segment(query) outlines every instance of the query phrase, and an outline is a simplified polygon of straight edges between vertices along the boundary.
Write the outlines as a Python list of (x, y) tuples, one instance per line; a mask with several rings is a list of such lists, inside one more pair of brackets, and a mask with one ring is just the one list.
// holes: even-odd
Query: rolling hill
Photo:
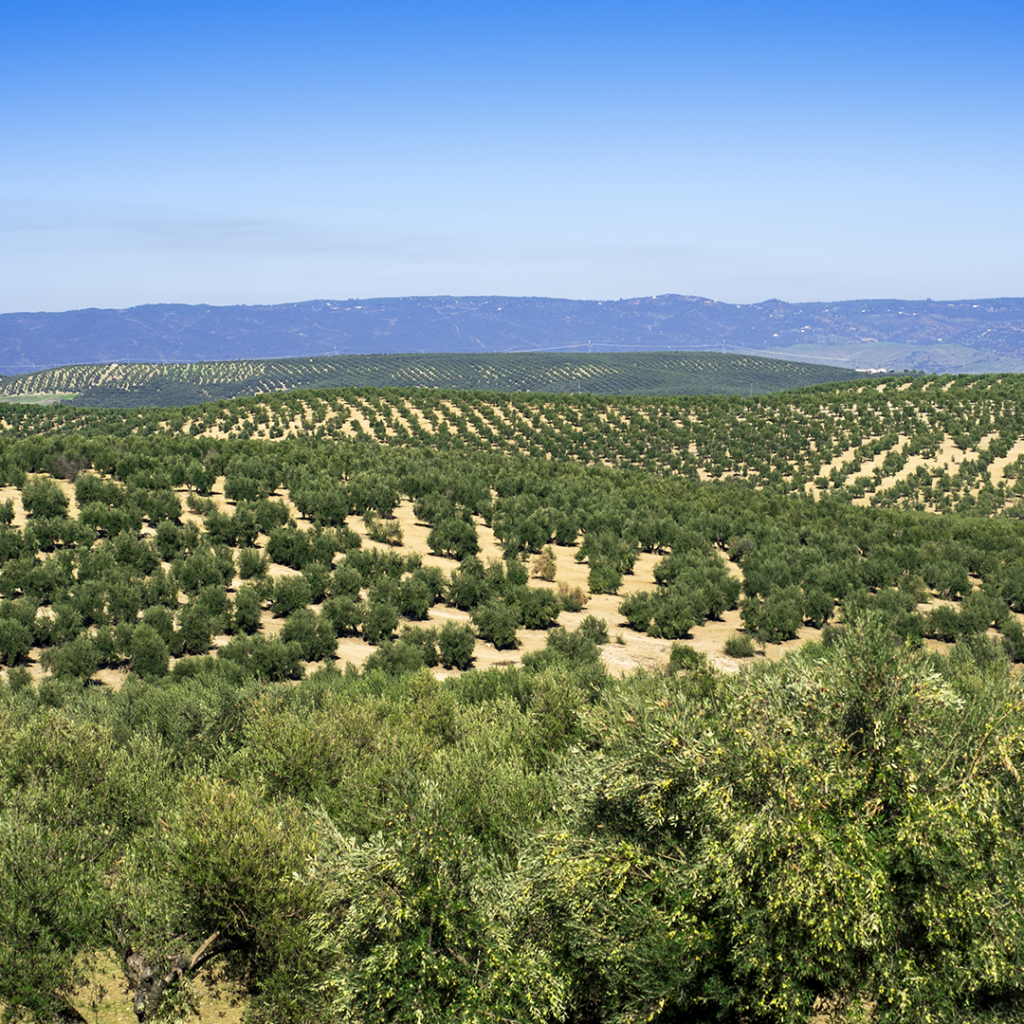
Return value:
[(23, 373), (35, 369), (66, 364), (126, 362), (181, 362), (376, 353), (614, 352), (618, 351), (699, 350), (755, 354), (839, 365), (942, 372), (1018, 372), (1024, 369), (1024, 298), (939, 301), (865, 300), (794, 304), (773, 300), (750, 305), (733, 305), (702, 297), (667, 295), (604, 302), (530, 297), (423, 297), (323, 300), (277, 305), (231, 306), (160, 304), (116, 310), (90, 309), (55, 313), (12, 313), (0, 315), (0, 373)]
[(98, 407), (128, 407), (188, 405), (306, 387), (395, 387), (448, 388), (473, 391), (655, 395), (762, 394), (812, 385), (857, 379), (863, 375), (841, 368), (752, 356), (711, 353), (644, 352), (585, 355), (543, 353), (445, 354), (420, 355), (390, 354), (172, 364), (142, 363), (72, 365), (12, 376), (0, 380), (0, 398), (22, 402), (70, 400), (79, 405)]

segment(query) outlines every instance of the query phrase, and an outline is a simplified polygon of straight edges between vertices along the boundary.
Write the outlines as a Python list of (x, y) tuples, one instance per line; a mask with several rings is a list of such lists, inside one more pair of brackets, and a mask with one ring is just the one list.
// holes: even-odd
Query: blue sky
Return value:
[(0, 44), (0, 312), (162, 302), (256, 303), (390, 295), (503, 294), (605, 299), (676, 291), (736, 302), (837, 300), (862, 297), (953, 298), (1024, 295), (1024, 7), (1007, 3), (600, 3), (343, 3), (40, 3), (3, 6)]

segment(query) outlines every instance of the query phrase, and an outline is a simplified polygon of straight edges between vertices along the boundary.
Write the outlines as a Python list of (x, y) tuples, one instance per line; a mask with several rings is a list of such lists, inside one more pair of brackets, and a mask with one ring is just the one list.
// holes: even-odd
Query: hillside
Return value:
[[(328, 389), (281, 392), (178, 409), (87, 409), (62, 406), (0, 405), (0, 469), (10, 484), (11, 514), (45, 550), (80, 542), (56, 524), (35, 521), (21, 491), (25, 471), (74, 479), (86, 468), (119, 478), (130, 489), (77, 499), (91, 536), (174, 516), (188, 497), (184, 520), (233, 538), (239, 531), (216, 517), (277, 492), (303, 528), (348, 529), (345, 542), (386, 550), (396, 541), (430, 562), (428, 532), (460, 491), (455, 465), (473, 475), (473, 531), (486, 559), (555, 544), (558, 583), (589, 590), (590, 607), (623, 628), (617, 597), (606, 597), (599, 552), (586, 555), (588, 516), (605, 523), (602, 506), (619, 508), (601, 534), (615, 549), (624, 594), (659, 584), (656, 556), (675, 532), (663, 509), (685, 498), (689, 516), (713, 514), (716, 543), (729, 553), (737, 579), (761, 587), (755, 568), (761, 558), (775, 559), (773, 539), (756, 560), (743, 557), (743, 535), (806, 518), (817, 538), (797, 563), (850, 558), (849, 535), (884, 520), (858, 518), (899, 510), (918, 517), (886, 542), (893, 550), (940, 528), (954, 536), (965, 522), (971, 534), (998, 520), (1004, 561), (1024, 513), (1024, 378), (992, 376), (830, 384), (761, 397), (600, 397), (586, 394), (538, 395), (422, 389)], [(730, 631), (753, 629), (734, 602), (709, 616), (702, 613), (681, 631), (718, 665), (728, 665), (721, 645)], [(610, 662), (626, 667), (667, 658), (665, 625), (653, 632), (628, 615), (624, 647)], [(344, 527), (346, 518), (378, 500), (371, 477), (390, 478), (384, 519)], [(520, 512), (493, 514), (482, 480), (506, 479), (497, 492), (525, 502)], [(416, 466), (450, 467), (429, 485), (447, 495), (437, 508), (423, 497)], [(846, 583), (831, 577), (830, 616), (863, 570), (846, 568)], [(336, 656), (360, 665), (370, 652), (363, 638), (338, 648)], [(917, 601), (944, 573), (927, 561), (921, 568)], [(798, 623), (772, 637), (796, 641), (811, 627)], [(143, 502), (127, 520), (108, 505)], [(268, 551), (272, 561), (297, 569), (291, 555)], [(355, 478), (365, 478), (362, 498), (346, 497)], [(969, 560), (964, 572), (984, 577), (986, 563)], [(526, 483), (509, 485), (508, 474), (525, 474)], [(962, 563), (953, 545), (943, 558)], [(775, 565), (775, 585), (789, 574)], [(521, 514), (532, 526), (510, 525)], [(11, 585), (21, 578), (11, 565)]]
[(518, 392), (658, 395), (761, 394), (822, 383), (860, 379), (863, 375), (835, 367), (757, 357), (701, 353), (642, 352), (633, 354), (557, 355), (548, 353), (492, 354), (375, 355), (175, 364), (140, 363), (66, 366), (0, 379), (0, 396), (22, 401), (72, 400), (76, 405), (99, 407), (169, 406), (228, 400), (239, 396), (310, 387), (416, 387), (505, 392)]
[(120, 310), (89, 309), (56, 313), (13, 313), (0, 315), (0, 372), (12, 373), (65, 364), (127, 362), (185, 362), (368, 353), (596, 351), (706, 350), (756, 354), (857, 367), (879, 367), (937, 372), (1018, 372), (1024, 369), (1024, 299), (1010, 298), (945, 301), (860, 300), (835, 303), (791, 304), (773, 300), (749, 305), (734, 305), (694, 296), (665, 295), (600, 302), (543, 298), (495, 297), (427, 297), (327, 300), (268, 306), (149, 305)]
[(629, 397), (364, 388), (282, 391), (183, 408), (91, 409), (62, 405), (0, 404), (0, 1014), (36, 1020), (125, 1019), (133, 1000), (138, 1019), (237, 1018), (280, 1022), (434, 1020), (524, 1021), (753, 1020), (774, 1024), (861, 1020), (866, 1005), (880, 1024), (929, 1019), (989, 1024), (1024, 1002), (1024, 818), (1019, 797), (1024, 761), (1024, 439), (1024, 377), (995, 376), (837, 382), (763, 396)]
[(31, 405), (8, 405), (0, 422), (14, 437), (90, 435), (126, 436), (164, 431), (217, 442), (310, 439), (370, 442), (388, 447), (540, 458), (555, 462), (618, 467), (705, 481), (733, 478), (788, 494), (830, 495), (855, 504), (988, 514), (1004, 510), (1017, 516), (1024, 483), (1024, 375), (988, 375), (835, 383), (768, 395), (627, 397), (569, 393), (563, 395), (458, 391), (426, 388), (283, 391), (178, 409), (90, 409)]

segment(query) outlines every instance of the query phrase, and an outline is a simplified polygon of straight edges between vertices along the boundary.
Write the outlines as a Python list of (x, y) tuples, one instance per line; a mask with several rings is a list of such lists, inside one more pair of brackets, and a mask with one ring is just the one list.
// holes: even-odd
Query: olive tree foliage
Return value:
[(349, 500), (352, 510), (361, 516), (370, 508), (386, 518), (391, 516), (400, 499), (400, 495), (395, 479), (388, 474), (364, 471), (354, 474), (349, 480), (347, 486)]
[(611, 693), (598, 724), (605, 756), (567, 763), (567, 805), (577, 808), (574, 827), (557, 835), (532, 863), (533, 927), (552, 932), (554, 948), (565, 949), (571, 989), (598, 1019), (635, 1019), (658, 1009), (672, 1018), (807, 1022), (817, 1001), (851, 1012), (870, 1000), (876, 1020), (1013, 1020), (1024, 997), (1024, 880), (1020, 772), (1024, 764), (1024, 707), (1019, 683), (993, 649), (984, 647), (946, 662), (895, 643), (877, 619), (849, 628), (831, 649), (810, 645), (786, 662), (738, 680), (687, 682), (645, 695), (639, 686)]
[(303, 660), (318, 661), (332, 656), (336, 648), (337, 638), (333, 623), (329, 616), (320, 617), (309, 608), (298, 608), (289, 615), (285, 622), (279, 638), (285, 643), (296, 642), (299, 646)]
[(522, 620), (522, 611), (518, 605), (509, 605), (499, 599), (476, 608), (472, 614), (472, 621), (476, 627), (478, 636), (486, 642), (492, 643), (497, 650), (516, 649), (519, 645), (516, 631)]
[(67, 517), (70, 500), (60, 486), (53, 481), (45, 478), (41, 478), (33, 481), (26, 482), (22, 489), (22, 503), (28, 515), (36, 519), (55, 519)]
[[(91, 960), (112, 942), (107, 926), (111, 910), (109, 882), (138, 832), (151, 828), (161, 809), (150, 794), (160, 791), (170, 766), (164, 748), (146, 737), (136, 737), (127, 745), (118, 744), (108, 726), (77, 718), (63, 707), (44, 707), (26, 717), (26, 703), (0, 693), (0, 791), (4, 792), (0, 809), (0, 1003), (6, 1007), (5, 1019), (26, 1015), (35, 1020), (76, 1019), (71, 1004), (75, 988), (83, 983)], [(49, 688), (54, 703), (61, 703), (60, 691)]]
[[(1024, 699), (1003, 655), (983, 638), (964, 643), (949, 659), (895, 642), (875, 613), (864, 613), (833, 640), (735, 677), (719, 676), (699, 655), (680, 645), (670, 675), (641, 672), (619, 680), (594, 671), (593, 644), (605, 631), (593, 621), (576, 645), (563, 630), (550, 633), (553, 655), (531, 667), (437, 680), (426, 670), (405, 674), (396, 660), (368, 673), (324, 671), (291, 687), (253, 681), (284, 678), (257, 665), (269, 641), (234, 640), (222, 658), (188, 658), (157, 686), (139, 679), (107, 697), (59, 679), (43, 692), (0, 690), (0, 831), (0, 1000), (43, 1021), (66, 1005), (93, 951), (113, 946), (122, 956), (141, 1017), (153, 1017), (187, 978), (213, 960), (247, 992), (253, 1021), (537, 1021), (742, 1020), (804, 1024), (823, 1001), (838, 1012), (872, 1003), (876, 1020), (1011, 1020), (1024, 998), (1024, 826), (1019, 775), (1024, 766)], [(392, 646), (425, 649), (435, 638), (420, 630)]]
[(5, 665), (15, 665), (25, 657), (33, 645), (33, 632), (30, 627), (12, 617), (0, 617), (0, 661)]
[[(528, 892), (512, 867), (522, 843), (550, 807), (552, 778), (532, 770), (544, 757), (564, 749), (577, 724), (583, 695), (558, 672), (539, 677), (525, 709), (506, 697), (485, 705), (457, 704), (443, 686), (422, 672), (408, 682), (407, 712), (398, 749), (420, 759), (422, 770), (414, 784), (395, 793), (395, 814), (385, 829), (354, 836), (323, 816), (320, 821), (321, 848), (313, 871), (319, 903), (310, 921), (313, 945), (325, 955), (321, 985), (334, 1019), (373, 1022), (393, 1020), (563, 1021), (570, 1006), (567, 979), (556, 970), (557, 960), (539, 935), (527, 935), (523, 929), (529, 908)], [(394, 758), (394, 740), (386, 736), (367, 752), (373, 759)], [(548, 709), (562, 709), (566, 731), (550, 732)]]
[(476, 638), (471, 627), (448, 621), (441, 629), (438, 635), (438, 645), (440, 661), (445, 668), (457, 668), (461, 670), (467, 669), (472, 661)]
[(477, 554), (480, 549), (475, 524), (468, 518), (451, 516), (440, 520), (433, 526), (428, 536), (428, 546), (432, 552), (461, 561), (468, 556)]
[(169, 647), (155, 627), (142, 623), (134, 629), (130, 643), (130, 657), (132, 670), (145, 678), (158, 678), (166, 674), (169, 661)]
[(269, 803), (257, 788), (237, 786), (202, 777), (184, 779), (176, 792), (173, 806), (145, 843), (134, 845), (113, 889), (112, 902), (129, 979), (136, 984), (134, 1010), (141, 1021), (156, 1013), (165, 995), (214, 956), (221, 956), (221, 970), (256, 996), (275, 1001), (280, 1020), (317, 1019), (307, 1008), (294, 1017), (280, 1012), (289, 1005), (296, 1010), (315, 963), (315, 951), (308, 947), (305, 921), (312, 910), (313, 893), (304, 876), (314, 849), (309, 817), (283, 798)]
[(377, 646), (387, 641), (398, 625), (399, 619), (399, 611), (395, 606), (383, 600), (374, 600), (366, 604), (362, 617), (362, 633), (365, 640), (372, 645)]
[(97, 671), (100, 661), (100, 656), (95, 644), (88, 636), (83, 634), (57, 647), (51, 647), (44, 650), (40, 659), (43, 667), (55, 677), (69, 677), (87, 680)]
[[(564, 461), (474, 461), (468, 429), (448, 433), (459, 459), (351, 442), (286, 441), (267, 451), (228, 437), (211, 453), (207, 439), (134, 438), (119, 413), (82, 446), (97, 473), (77, 476), (78, 521), (68, 518), (66, 489), (35, 478), (56, 452), (51, 439), (0, 437), (0, 467), (22, 490), (29, 525), (12, 527), (13, 505), (0, 503), (0, 1004), (10, 1017), (71, 1018), (70, 999), (97, 949), (119, 951), (143, 1015), (171, 1014), (182, 982), (215, 959), (246, 991), (254, 1022), (440, 1020), (793, 1022), (870, 1005), (876, 1020), (1019, 1020), (1022, 1003), (1022, 716), (1019, 683), (983, 635), (995, 623), (1012, 658), (1024, 661), (1024, 633), (1008, 612), (1024, 607), (1023, 540), (1014, 518), (938, 517), (790, 498), (728, 482), (706, 490), (681, 480), (579, 471)], [(586, 595), (529, 588), (522, 558), (486, 564), (474, 555), (466, 512), (497, 528), (509, 556), (576, 541), (595, 574), (591, 589), (614, 591), (640, 550), (664, 553), (653, 592), (626, 594), (619, 611), (634, 628), (672, 639), (737, 604), (742, 570), (746, 635), (771, 643), (842, 611), (843, 627), (783, 662), (725, 679), (681, 644), (665, 673), (610, 679), (598, 660), (608, 627), (592, 619), (573, 633), (553, 625), (560, 608), (582, 608)], [(343, 519), (357, 510), (386, 516), (406, 493), (436, 529), (439, 549), (462, 559), (447, 575), (397, 551), (361, 550)], [(518, 628), (548, 629), (546, 648), (512, 669), (471, 670), (476, 631), (466, 624), (401, 628), (441, 599), (470, 612), (482, 641), (514, 647)], [(179, 523), (166, 476), (204, 490), (225, 467), (238, 505), (230, 517), (192, 495), (197, 522)], [(364, 670), (333, 671), (335, 638), (359, 631), (379, 647)], [(930, 634), (956, 642), (949, 659), (895, 641), (878, 620), (904, 640)], [(314, 527), (292, 529), (288, 506), (268, 497), (282, 481)], [(101, 665), (132, 669), (119, 693), (88, 683)], [(19, 662), (36, 646), (51, 677), (37, 684)], [(302, 573), (270, 578), (261, 533), (273, 559)], [(260, 631), (265, 608), (284, 620), (279, 639)], [(437, 662), (465, 673), (440, 682), (425, 667)], [(916, 609), (931, 593), (948, 598), (928, 616)], [(213, 425), (223, 411), (212, 405), (191, 418)], [(338, 499), (309, 486), (322, 471)], [(246, 585), (229, 599), (235, 560)], [(211, 654), (213, 636), (241, 633)], [(328, 662), (306, 679), (306, 661)]]
[(799, 589), (795, 585), (775, 590), (762, 600), (755, 597), (744, 599), (741, 615), (745, 628), (766, 643), (778, 643), (795, 637), (803, 621), (802, 610), (802, 597)]
[[(313, 945), (326, 955), (321, 989), (339, 1020), (750, 1020), (804, 1024), (818, 1010), (857, 1014), (869, 1002), (876, 1020), (1016, 1020), (1024, 993), (1024, 840), (1019, 775), (1024, 763), (1024, 705), (1019, 685), (995, 649), (983, 645), (947, 660), (894, 643), (878, 619), (853, 625), (829, 648), (812, 645), (778, 665), (734, 679), (719, 676), (698, 658), (679, 657), (675, 676), (640, 676), (610, 684), (589, 712), (562, 672), (537, 675), (526, 718), (482, 708), (472, 748), (457, 740), (469, 711), (447, 718), (450, 737), (404, 800), (407, 810), (381, 831), (357, 838), (322, 822)], [(529, 817), (516, 764), (543, 735), (575, 738), (553, 764), (556, 815)], [(498, 747), (483, 735), (501, 724), (524, 738)]]

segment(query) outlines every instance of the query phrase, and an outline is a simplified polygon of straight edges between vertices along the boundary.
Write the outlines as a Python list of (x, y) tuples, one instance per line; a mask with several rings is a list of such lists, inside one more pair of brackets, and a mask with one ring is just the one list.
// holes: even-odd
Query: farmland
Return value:
[(625, 398), (578, 395), (471, 393), (424, 389), (349, 389), (280, 393), (160, 412), (151, 409), (93, 412), (70, 408), (16, 408), (5, 414), (4, 425), (20, 434), (58, 434), (69, 430), (130, 434), (169, 430), (211, 440), (360, 439), (391, 446), (526, 456), (635, 469), (699, 480), (737, 478), (786, 493), (825, 494), (860, 505), (981, 514), (1016, 508), (1023, 490), (1024, 391), (1021, 377), (990, 375), (841, 383), (768, 396)]
[[(0, 830), (0, 1000), (42, 1022), (78, 1003), (97, 964), (122, 963), (143, 1014), (186, 1014), (188, 985), (215, 964), (254, 1021), (518, 1020), (741, 1019), (796, 1024), (827, 1008), (843, 1016), (870, 1001), (879, 1020), (981, 1019), (1024, 998), (1024, 825), (1018, 788), (1024, 765), (1024, 505), (1024, 380), (1015, 376), (854, 380), (762, 395), (625, 397), (399, 387), (289, 390), (183, 407), (119, 409), (10, 404), (0, 407)], [(144, 966), (166, 982), (146, 988)]]
[(174, 364), (160, 363), (88, 364), (56, 368), (0, 379), (0, 395), (25, 402), (35, 396), (68, 395), (79, 405), (98, 407), (125, 407), (187, 405), (295, 388), (358, 387), (431, 388), (515, 392), (663, 395), (760, 394), (829, 382), (862, 379), (863, 375), (841, 368), (758, 357), (703, 352), (665, 353), (640, 352), (631, 354), (557, 355), (542, 353), (500, 353), (481, 356), (458, 354), (351, 356)]

